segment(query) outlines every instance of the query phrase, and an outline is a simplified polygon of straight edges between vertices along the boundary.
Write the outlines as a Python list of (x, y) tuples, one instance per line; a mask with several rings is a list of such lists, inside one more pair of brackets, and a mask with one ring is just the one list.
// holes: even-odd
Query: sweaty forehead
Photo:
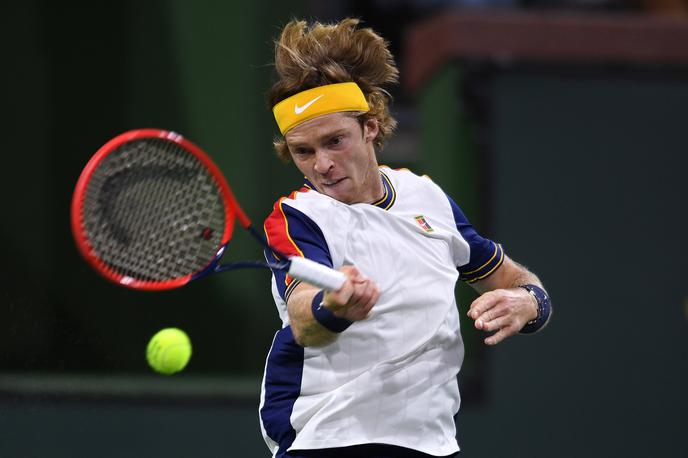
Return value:
[(357, 126), (358, 122), (351, 114), (347, 112), (341, 113), (333, 113), (317, 117), (302, 123), (287, 132), (285, 138), (288, 144), (316, 141), (321, 138), (332, 134), (338, 131), (345, 130)]

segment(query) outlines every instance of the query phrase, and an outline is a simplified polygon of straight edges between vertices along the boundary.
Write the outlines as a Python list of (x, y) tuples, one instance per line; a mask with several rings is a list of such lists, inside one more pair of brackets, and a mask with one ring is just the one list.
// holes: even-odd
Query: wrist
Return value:
[(336, 316), (333, 312), (326, 307), (323, 301), (324, 295), (324, 291), (320, 290), (314, 297), (312, 301), (311, 308), (314, 319), (322, 326), (332, 332), (336, 333), (340, 333), (347, 329), (353, 322), (344, 318)]
[(530, 284), (522, 285), (518, 287), (525, 289), (534, 299), (537, 305), (537, 314), (535, 318), (527, 322), (519, 332), (522, 334), (530, 334), (538, 331), (545, 327), (548, 323), (552, 312), (551, 301), (546, 291), (542, 288), (536, 285)]
[(532, 306), (531, 311), (532, 309), (532, 316), (528, 319), (527, 323), (535, 322), (540, 315), (541, 315), (539, 302), (535, 294), (529, 289), (522, 286), (517, 287), (522, 290), (523, 294), (526, 294)]

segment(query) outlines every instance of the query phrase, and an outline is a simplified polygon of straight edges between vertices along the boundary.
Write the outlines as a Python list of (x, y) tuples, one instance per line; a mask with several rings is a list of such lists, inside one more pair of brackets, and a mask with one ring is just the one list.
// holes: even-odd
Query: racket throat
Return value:
[(288, 269), (289, 263), (285, 262), (272, 263), (257, 261), (245, 261), (243, 262), (235, 262), (223, 264), (216, 264), (212, 270), (214, 272), (223, 272), (236, 269), (251, 268), (260, 268), (277, 269), (284, 270)]

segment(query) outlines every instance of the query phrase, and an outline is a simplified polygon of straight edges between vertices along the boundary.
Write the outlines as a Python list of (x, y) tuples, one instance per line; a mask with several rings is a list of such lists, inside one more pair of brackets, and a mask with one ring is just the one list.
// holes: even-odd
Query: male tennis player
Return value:
[(516, 333), (532, 333), (544, 327), (551, 313), (550, 301), (538, 278), (505, 255), (500, 245), (480, 236), (466, 219), (458, 205), (430, 180), (407, 171), (378, 166), (376, 155), (396, 125), (388, 110), (389, 97), (381, 85), (397, 82), (397, 68), (384, 40), (370, 29), (358, 28), (358, 20), (348, 19), (331, 26), (294, 21), (285, 26), (276, 45), (276, 69), (279, 79), (271, 88), (270, 99), (282, 137), (274, 143), (279, 157), (293, 162), (306, 179), (302, 187), (276, 203), (264, 226), (270, 244), (284, 253), (306, 257), (346, 273), (347, 281), (339, 290), (328, 293), (274, 270), (272, 287), (283, 328), (277, 332), (267, 359), (259, 413), (265, 440), (275, 457), (409, 457), (454, 456), (458, 451), (454, 419), (460, 404), (457, 378), (464, 352), (453, 288), (458, 278), (471, 283), (482, 295), (472, 303), (468, 312), (478, 329), (494, 333), (484, 340), (491, 346)]

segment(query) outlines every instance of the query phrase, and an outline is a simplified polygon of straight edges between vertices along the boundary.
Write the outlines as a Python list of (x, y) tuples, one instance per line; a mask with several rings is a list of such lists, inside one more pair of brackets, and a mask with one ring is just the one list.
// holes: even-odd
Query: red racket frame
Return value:
[[(100, 148), (89, 161), (79, 177), (73, 196), (71, 206), (71, 221), (72, 231), (79, 251), (89, 264), (99, 273), (109, 280), (134, 289), (156, 291), (177, 288), (186, 284), (209, 267), (216, 263), (232, 236), (235, 215), (243, 227), (247, 229), (251, 228), (251, 222), (235, 198), (228, 183), (217, 166), (203, 150), (179, 134), (171, 131), (148, 128), (128, 131), (115, 137)], [(177, 279), (159, 282), (153, 281), (141, 281), (118, 273), (111, 269), (97, 256), (86, 235), (83, 220), (83, 204), (88, 186), (93, 174), (103, 160), (125, 143), (146, 138), (163, 139), (175, 143), (199, 159), (209, 172), (219, 187), (225, 211), (225, 227), (218, 251), (215, 258), (209, 261), (208, 265), (199, 271)]]

